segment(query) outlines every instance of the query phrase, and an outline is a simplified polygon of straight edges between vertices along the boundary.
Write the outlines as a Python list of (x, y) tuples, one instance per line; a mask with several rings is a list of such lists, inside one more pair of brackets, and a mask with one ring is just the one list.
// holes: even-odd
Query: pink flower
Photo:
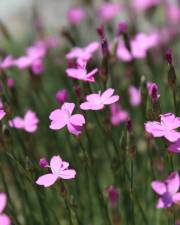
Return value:
[(160, 196), (156, 205), (156, 208), (167, 208), (172, 206), (172, 204), (180, 204), (180, 192), (178, 192), (180, 185), (180, 178), (178, 172), (172, 172), (165, 181), (153, 181), (151, 184), (152, 189)]
[(36, 131), (38, 127), (38, 124), (39, 120), (36, 115), (36, 113), (30, 110), (28, 110), (25, 114), (24, 118), (19, 117), (15, 117), (15, 118), (9, 121), (9, 126), (17, 129), (22, 129), (29, 133), (32, 133)]
[(78, 47), (72, 48), (70, 52), (66, 54), (66, 58), (69, 59), (80, 59), (87, 62), (92, 56), (92, 55), (99, 47), (100, 46), (98, 42), (93, 42), (89, 43), (86, 47), (82, 48)]
[(14, 64), (14, 60), (12, 56), (10, 55), (6, 56), (0, 63), (0, 68), (3, 69), (7, 69), (13, 66)]
[(156, 103), (158, 100), (160, 96), (160, 94), (158, 92), (158, 87), (156, 83), (151, 82), (147, 82), (148, 95), (150, 96), (153, 103)]
[[(66, 69), (66, 72), (69, 77), (79, 80), (90, 82), (95, 82), (94, 77), (98, 70), (97, 68), (94, 69), (88, 73), (86, 67), (86, 63), (82, 62), (80, 62), (80, 59), (78, 62), (77, 68), (70, 68)], [(81, 63), (81, 65), (79, 64)]]
[(51, 173), (46, 174), (41, 176), (36, 180), (36, 184), (41, 185), (45, 186), (43, 187), (48, 187), (52, 185), (59, 179), (71, 179), (75, 178), (76, 174), (76, 171), (72, 169), (68, 169), (69, 165), (69, 163), (65, 161), (61, 161), (63, 160), (59, 157), (61, 156), (53, 156), (50, 161), (50, 165), (48, 166), (51, 170)]
[(128, 89), (130, 100), (130, 104), (135, 107), (139, 106), (141, 103), (141, 94), (139, 89), (134, 86), (131, 85)]
[(61, 105), (66, 101), (68, 97), (68, 93), (66, 89), (60, 89), (62, 90), (58, 90), (56, 94), (56, 101)]
[(13, 88), (14, 86), (14, 79), (12, 78), (7, 78), (7, 85), (9, 88)]
[(11, 223), (10, 218), (5, 214), (3, 212), (6, 206), (7, 202), (7, 198), (5, 193), (0, 193), (0, 224), (5, 225), (10, 225)]
[(160, 0), (132, 0), (132, 4), (133, 8), (137, 11), (143, 11), (155, 6), (159, 4), (160, 2)]
[(70, 24), (73, 25), (77, 25), (79, 24), (84, 20), (86, 16), (86, 12), (82, 9), (78, 7), (76, 7), (71, 9), (70, 9), (67, 14), (67, 18)]
[(105, 105), (109, 105), (114, 103), (118, 101), (119, 100), (119, 96), (117, 95), (113, 95), (115, 89), (109, 88), (101, 94), (100, 92), (98, 93), (94, 93), (87, 96), (86, 95), (86, 99), (87, 101), (81, 104), (80, 107), (83, 110), (98, 110), (103, 109)]
[(37, 75), (41, 74), (44, 70), (44, 66), (43, 61), (42, 59), (38, 59), (34, 61), (31, 66), (31, 71), (32, 69), (33, 74)]
[(119, 12), (120, 14), (120, 6), (118, 4), (112, 3), (103, 3), (100, 7), (98, 11), (98, 15), (104, 23), (105, 22), (106, 22), (112, 19), (117, 15), (118, 15)]
[(172, 3), (173, 4), (168, 4), (167, 7), (167, 20), (173, 23), (174, 24), (178, 24), (180, 20), (180, 8), (174, 4)]
[(77, 136), (81, 134), (82, 128), (82, 127), (85, 123), (85, 119), (83, 115), (79, 114), (76, 114), (72, 115), (72, 113), (75, 107), (75, 104), (73, 103), (67, 103), (65, 102), (60, 109), (57, 109), (51, 112), (49, 119), (51, 120), (50, 129), (57, 130), (61, 129), (66, 126), (69, 132)]
[(107, 195), (108, 193), (108, 198), (112, 208), (116, 208), (118, 203), (119, 195), (119, 190), (116, 188), (112, 186), (110, 186), (106, 189)]
[(2, 101), (0, 99), (0, 120), (2, 120), (6, 114), (5, 110), (4, 112), (4, 107)]
[(112, 125), (117, 126), (121, 123), (127, 121), (129, 117), (128, 112), (124, 110), (122, 110), (120, 106), (117, 104), (115, 103), (110, 106), (111, 116), (111, 121)]
[(154, 137), (165, 137), (168, 141), (172, 142), (176, 142), (180, 137), (180, 132), (176, 131), (176, 129), (180, 127), (180, 117), (175, 117), (175, 115), (171, 113), (165, 113), (167, 114), (160, 115), (160, 122), (154, 121), (150, 121), (146, 123), (145, 124), (145, 128), (146, 132), (150, 133)]
[(180, 153), (180, 137), (176, 142), (169, 145), (168, 149), (170, 152), (179, 153)]

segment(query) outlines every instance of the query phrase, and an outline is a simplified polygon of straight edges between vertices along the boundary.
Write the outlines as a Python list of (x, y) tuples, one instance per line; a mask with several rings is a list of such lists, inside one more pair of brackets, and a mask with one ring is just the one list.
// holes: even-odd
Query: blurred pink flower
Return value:
[(46, 174), (41, 176), (36, 180), (36, 184), (41, 185), (45, 186), (43, 187), (48, 187), (54, 184), (57, 180), (62, 178), (63, 179), (71, 179), (75, 178), (76, 174), (76, 171), (72, 169), (68, 169), (69, 165), (69, 163), (65, 161), (61, 161), (63, 160), (59, 157), (61, 156), (53, 156), (50, 161), (50, 165), (48, 166), (51, 170), (51, 173)]
[(173, 24), (178, 24), (180, 20), (180, 7), (179, 7), (172, 3), (173, 4), (167, 4), (167, 20), (171, 22)]
[(6, 206), (7, 202), (7, 198), (5, 193), (0, 193), (0, 224), (3, 225), (10, 225), (11, 223), (10, 218), (5, 214), (3, 212)]
[(159, 181), (157, 180), (152, 182), (151, 185), (152, 189), (160, 196), (156, 205), (156, 208), (167, 208), (172, 206), (172, 204), (180, 204), (180, 192), (178, 192), (180, 185), (180, 178), (178, 172), (172, 172), (165, 181)]
[(14, 79), (9, 77), (7, 79), (7, 85), (9, 88), (13, 88), (14, 86)]
[(129, 85), (128, 91), (130, 100), (129, 98), (129, 100), (131, 105), (135, 107), (139, 106), (141, 103), (141, 93), (139, 88), (135, 88), (137, 87), (131, 85), (130, 87)]
[(180, 153), (180, 137), (176, 142), (169, 145), (168, 149), (170, 152), (179, 153)]
[(61, 105), (66, 101), (68, 97), (68, 93), (67, 89), (60, 89), (62, 90), (58, 90), (55, 97), (56, 97), (56, 101)]
[(27, 132), (32, 133), (36, 131), (38, 127), (39, 119), (37, 117), (36, 113), (30, 110), (29, 110), (25, 113), (24, 118), (20, 117), (16, 117), (13, 119), (9, 121), (9, 126), (17, 129), (22, 129), (26, 131)]
[(132, 7), (137, 11), (143, 11), (155, 6), (158, 6), (156, 5), (160, 4), (160, 0), (131, 0), (132, 4)]
[(87, 62), (88, 60), (92, 58), (92, 55), (99, 47), (100, 46), (98, 42), (92, 42), (87, 45), (87, 46), (83, 48), (77, 47), (72, 48), (69, 53), (66, 54), (66, 58), (69, 59), (80, 59)]
[(147, 82), (148, 95), (149, 95), (153, 103), (156, 103), (158, 100), (160, 96), (160, 94), (158, 92), (158, 87), (156, 83), (152, 82)]
[(154, 137), (165, 137), (168, 141), (172, 142), (176, 142), (180, 137), (180, 132), (176, 131), (176, 129), (180, 127), (180, 117), (175, 117), (175, 115), (171, 113), (168, 113), (160, 115), (160, 122), (154, 121), (150, 121), (146, 123), (145, 124), (145, 128), (146, 132), (150, 133)]
[(32, 69), (33, 74), (37, 75), (41, 74), (44, 70), (44, 66), (43, 61), (40, 57), (39, 59), (37, 59), (33, 62), (31, 66), (31, 71)]
[(70, 24), (73, 25), (77, 25), (81, 23), (85, 18), (86, 17), (86, 13), (84, 9), (83, 11), (83, 9), (78, 7), (73, 7), (75, 8), (71, 8), (67, 13), (67, 18)]
[[(89, 72), (87, 72), (86, 65), (87, 64), (83, 62), (79, 62), (81, 61), (79, 59), (77, 66), (77, 68), (70, 68), (66, 69), (66, 72), (69, 77), (79, 80), (90, 82), (95, 82), (94, 77), (98, 70), (97, 68), (96, 68)], [(81, 65), (79, 64), (81, 63)]]
[(106, 189), (107, 195), (108, 193), (108, 198), (112, 208), (116, 208), (118, 203), (119, 197), (119, 190), (116, 188), (112, 186), (110, 186)]
[(98, 15), (103, 22), (106, 22), (112, 19), (120, 13), (120, 8), (119, 4), (111, 3), (104, 3), (99, 7), (98, 11)]
[(2, 101), (0, 99), (0, 120), (2, 120), (6, 114), (5, 110), (4, 112), (4, 107)]
[(1, 62), (0, 60), (0, 69), (4, 69), (4, 70), (9, 68), (13, 66), (14, 64), (14, 60), (12, 56), (10, 55), (6, 56)]
[(86, 99), (87, 101), (81, 104), (80, 107), (83, 110), (98, 110), (103, 109), (105, 105), (109, 105), (114, 103), (118, 101), (119, 100), (119, 96), (117, 95), (113, 95), (115, 89), (109, 88), (101, 94), (101, 92), (97, 93), (94, 93), (86, 96)]
[(82, 130), (82, 126), (85, 124), (85, 120), (84, 116), (80, 114), (76, 114), (72, 115), (72, 113), (75, 107), (75, 104), (73, 103), (69, 103), (65, 102), (60, 109), (57, 109), (51, 112), (49, 119), (51, 120), (50, 129), (57, 130), (61, 129), (66, 126), (69, 132), (77, 136), (81, 134)]
[(117, 126), (121, 123), (127, 121), (129, 117), (128, 112), (124, 110), (122, 110), (120, 106), (116, 103), (115, 103), (110, 106), (111, 116), (111, 121), (112, 125)]

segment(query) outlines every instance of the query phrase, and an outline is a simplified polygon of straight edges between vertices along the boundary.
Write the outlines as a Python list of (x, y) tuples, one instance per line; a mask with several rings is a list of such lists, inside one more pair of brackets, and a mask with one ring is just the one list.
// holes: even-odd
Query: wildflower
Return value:
[(77, 68), (70, 68), (66, 69), (66, 72), (69, 77), (79, 80), (81, 80), (89, 82), (95, 82), (94, 77), (98, 70), (97, 68), (96, 68), (89, 72), (87, 72), (86, 65), (86, 63), (82, 62), (81, 63), (79, 59), (78, 63)]
[(5, 225), (10, 225), (11, 223), (10, 218), (5, 214), (3, 212), (6, 206), (7, 202), (7, 198), (5, 193), (0, 193), (0, 224)]
[(151, 82), (147, 82), (147, 87), (149, 96), (150, 96), (153, 103), (156, 103), (158, 100), (160, 96), (160, 94), (158, 92), (158, 85), (157, 87), (156, 83)]
[(109, 88), (101, 94), (100, 92), (98, 93), (94, 93), (87, 96), (86, 95), (86, 99), (87, 101), (81, 104), (80, 107), (83, 110), (98, 110), (103, 109), (105, 105), (109, 105), (114, 103), (118, 101), (119, 100), (119, 96), (117, 95), (113, 95), (115, 89)]
[(31, 66), (31, 71), (32, 69), (33, 74), (37, 75), (41, 74), (44, 70), (44, 66), (43, 61), (42, 59), (38, 59), (34, 61)]
[(83, 115), (79, 114), (76, 114), (72, 115), (72, 113), (75, 107), (75, 104), (73, 103), (69, 103), (65, 102), (60, 109), (57, 109), (51, 112), (49, 119), (51, 120), (50, 129), (57, 130), (61, 129), (66, 126), (69, 132), (77, 136), (81, 134), (82, 128), (82, 127), (85, 123), (85, 119)]
[(60, 89), (62, 90), (58, 90), (56, 94), (56, 101), (61, 105), (67, 100), (68, 94), (67, 90), (65, 89)]
[(180, 153), (180, 137), (176, 142), (169, 145), (168, 149), (170, 152), (179, 153)]
[(75, 178), (76, 174), (76, 171), (72, 169), (68, 169), (69, 165), (69, 163), (65, 161), (64, 161), (59, 157), (61, 156), (53, 156), (50, 161), (50, 165), (47, 166), (51, 169), (51, 173), (46, 174), (41, 176), (36, 180), (36, 184), (41, 185), (45, 186), (43, 187), (48, 187), (52, 185), (59, 179), (71, 179)]
[(66, 58), (69, 59), (80, 59), (87, 62), (92, 56), (92, 55), (99, 47), (99, 43), (97, 42), (93, 42), (89, 43), (86, 47), (82, 48), (78, 47), (72, 48), (70, 52), (66, 54)]
[(32, 133), (36, 131), (38, 127), (39, 118), (38, 120), (36, 113), (30, 110), (29, 110), (25, 113), (24, 118), (18, 116), (13, 119), (9, 121), (9, 126), (17, 129), (23, 129), (27, 132)]
[(160, 196), (156, 205), (156, 208), (167, 208), (172, 206), (172, 204), (180, 204), (180, 192), (178, 192), (180, 185), (180, 178), (178, 172), (172, 172), (165, 181), (153, 181), (151, 184), (152, 189)]
[(86, 13), (83, 9), (78, 7), (73, 7), (75, 8), (72, 8), (68, 11), (67, 16), (67, 18), (70, 24), (73, 25), (77, 25), (81, 23), (85, 18), (86, 17)]
[(39, 161), (39, 165), (41, 168), (45, 168), (48, 167), (48, 163), (46, 159), (45, 158), (41, 158)]
[(141, 103), (141, 93), (139, 89), (134, 86), (131, 85), (128, 89), (129, 96), (130, 100), (130, 104), (135, 107), (139, 106)]
[(3, 104), (1, 100), (0, 101), (0, 120), (2, 120), (6, 114), (6, 112), (5, 112)]
[(110, 21), (112, 19), (120, 12), (120, 6), (118, 4), (112, 3), (104, 3), (99, 7), (98, 11), (98, 15), (104, 23), (105, 22)]
[(13, 66), (14, 64), (14, 60), (12, 56), (10, 55), (6, 56), (1, 62), (0, 60), (0, 69), (4, 69), (4, 70), (9, 68)]
[(118, 203), (119, 195), (119, 190), (116, 188), (112, 186), (110, 186), (106, 189), (107, 195), (108, 193), (108, 198), (112, 208), (116, 208)]
[(111, 116), (111, 121), (112, 125), (117, 126), (121, 123), (127, 121), (129, 117), (128, 112), (124, 110), (122, 110), (120, 106), (117, 104), (115, 103), (110, 106)]
[(180, 117), (175, 117), (175, 115), (171, 113), (168, 113), (160, 115), (160, 122), (154, 121), (149, 121), (146, 123), (145, 124), (145, 128), (146, 132), (150, 133), (154, 137), (165, 137), (168, 141), (172, 142), (176, 142), (180, 137), (180, 132), (176, 131), (176, 129), (180, 127)]

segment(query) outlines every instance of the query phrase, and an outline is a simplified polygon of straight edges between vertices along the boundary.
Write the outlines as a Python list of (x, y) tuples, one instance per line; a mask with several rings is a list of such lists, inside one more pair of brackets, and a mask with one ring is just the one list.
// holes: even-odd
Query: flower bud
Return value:
[(56, 101), (61, 105), (66, 101), (68, 97), (68, 93), (66, 89), (60, 89), (62, 90), (58, 90), (55, 97), (56, 97)]
[(48, 163), (46, 159), (45, 158), (41, 158), (39, 161), (39, 166), (42, 168), (46, 168), (48, 165)]
[(112, 186), (110, 186), (106, 189), (107, 195), (108, 193), (108, 198), (112, 208), (116, 208), (118, 203), (119, 197), (119, 190), (116, 188)]

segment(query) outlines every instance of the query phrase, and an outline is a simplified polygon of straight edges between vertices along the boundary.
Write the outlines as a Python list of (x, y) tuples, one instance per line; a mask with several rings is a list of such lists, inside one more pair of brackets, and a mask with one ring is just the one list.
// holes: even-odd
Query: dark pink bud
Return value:
[(109, 55), (108, 54), (109, 50), (108, 49), (108, 43), (106, 39), (103, 39), (101, 43), (102, 51), (103, 56)]
[(104, 26), (102, 25), (96, 29), (98, 34), (101, 39), (104, 39), (105, 37)]
[(74, 92), (75, 90), (76, 95), (78, 98), (79, 100), (81, 97), (81, 89), (79, 85), (75, 85), (74, 88)]
[(68, 97), (68, 93), (66, 89), (62, 89), (58, 91), (57, 90), (56, 97), (56, 101), (61, 105), (66, 101)]
[(128, 119), (126, 125), (127, 130), (131, 135), (132, 131), (132, 123), (131, 119)]
[(120, 35), (122, 33), (127, 33), (128, 26), (126, 22), (120, 22), (118, 25), (118, 31), (117, 35)]
[(168, 49), (165, 54), (165, 58), (169, 64), (172, 64), (172, 49)]
[(116, 208), (118, 203), (119, 197), (119, 190), (116, 188), (112, 186), (110, 186), (106, 189), (107, 195), (108, 193), (108, 198), (112, 208)]
[(14, 86), (14, 80), (12, 78), (8, 78), (7, 81), (7, 85), (9, 88), (13, 88)]
[(158, 85), (157, 87), (156, 83), (151, 82), (147, 82), (147, 87), (149, 96), (150, 96), (153, 103), (156, 103), (158, 100), (160, 96), (160, 94), (158, 92)]
[(39, 161), (39, 165), (41, 168), (45, 168), (48, 167), (49, 164), (48, 163), (46, 159), (45, 158), (41, 158)]

